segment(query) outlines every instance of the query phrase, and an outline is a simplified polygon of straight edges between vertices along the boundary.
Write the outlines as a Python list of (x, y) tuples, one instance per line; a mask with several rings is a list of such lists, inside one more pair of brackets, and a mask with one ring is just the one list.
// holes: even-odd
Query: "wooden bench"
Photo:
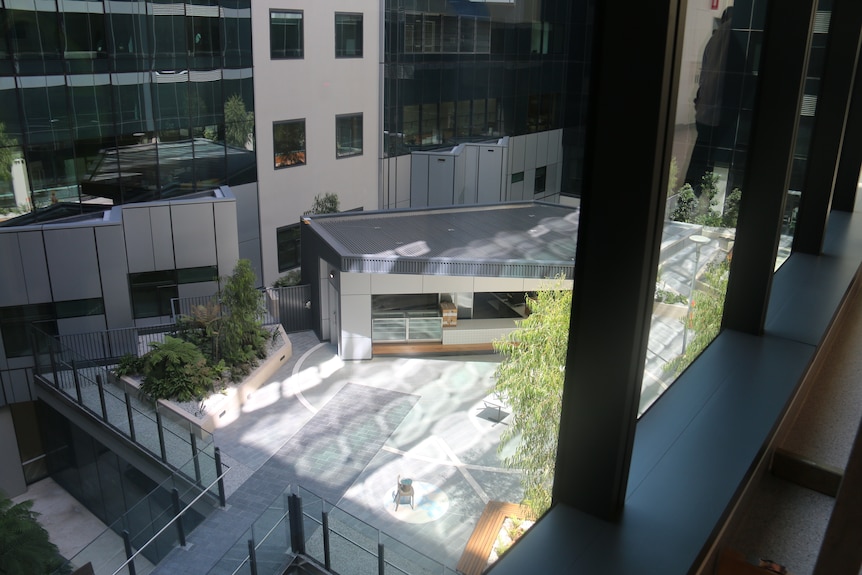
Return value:
[(518, 504), (496, 501), (488, 501), (467, 543), (455, 570), (462, 575), (481, 575), (488, 565), (488, 559), (503, 523), (506, 517), (513, 517), (521, 519), (528, 519), (532, 516), (529, 509)]

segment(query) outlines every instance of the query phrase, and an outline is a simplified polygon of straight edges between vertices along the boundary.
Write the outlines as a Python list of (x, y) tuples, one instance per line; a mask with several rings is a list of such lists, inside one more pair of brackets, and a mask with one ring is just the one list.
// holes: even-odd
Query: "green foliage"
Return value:
[(494, 349), (505, 356), (495, 371), (496, 380), (495, 393), (505, 398), (513, 413), (513, 421), (502, 434), (499, 450), (503, 454), (512, 443), (515, 449), (503, 459), (508, 467), (522, 470), (523, 502), (538, 516), (550, 507), (553, 476), (555, 463), (571, 305), (571, 289), (554, 289), (539, 292), (529, 302), (531, 315), (519, 322), (518, 328), (503, 339), (494, 342)]
[(133, 354), (129, 353), (122, 356), (114, 370), (115, 375), (119, 377), (140, 374), (143, 370), (143, 359)]
[(687, 222), (691, 222), (695, 214), (698, 204), (698, 199), (695, 195), (693, 189), (690, 184), (686, 183), (679, 191), (676, 207), (669, 218), (674, 221)]
[(339, 212), (340, 206), (339, 198), (336, 194), (328, 193), (316, 195), (313, 203), (311, 209), (303, 215), (336, 213)]
[(684, 295), (665, 289), (656, 287), (654, 298), (656, 302), (671, 304), (682, 303), (687, 303), (687, 299)]
[(256, 278), (249, 261), (241, 258), (237, 264), (231, 276), (227, 278), (221, 293), (221, 301), (227, 313), (220, 319), (219, 336), (221, 357), (231, 370), (232, 377), (236, 378), (249, 372), (259, 360), (266, 356), (266, 347), (269, 340), (269, 333), (262, 325), (261, 319), (265, 312), (262, 295), (255, 287)]
[(274, 281), (272, 285), (273, 288), (288, 287), (299, 285), (301, 282), (301, 270), (295, 269), (288, 272)]
[(691, 363), (712, 341), (720, 331), (729, 274), (730, 260), (726, 259), (719, 263), (710, 265), (704, 273), (703, 282), (707, 286), (706, 290), (696, 292), (692, 303), (690, 317), (685, 319), (690, 323), (686, 326), (694, 332), (684, 352), (663, 366), (664, 371), (676, 375), (682, 373)]
[(5, 124), (0, 121), (0, 181), (11, 180), (11, 167), (14, 160), (18, 157), (17, 146), (17, 140), (6, 135), (5, 130)]
[(177, 331), (180, 338), (195, 344), (201, 350), (211, 366), (221, 360), (219, 342), (219, 329), (222, 317), (220, 305), (214, 298), (205, 304), (192, 306), (189, 315), (181, 315), (177, 320)]
[(724, 212), (722, 216), (722, 227), (733, 228), (737, 227), (737, 223), (739, 211), (739, 206), (741, 199), (741, 189), (737, 187), (732, 190), (731, 194), (726, 197), (725, 201)]
[(143, 356), (143, 379), (140, 391), (152, 399), (175, 399), (179, 401), (188, 401), (201, 398), (212, 388), (212, 384), (220, 375), (223, 365), (209, 367), (205, 357), (193, 343), (166, 335), (163, 343), (155, 342), (150, 344), (152, 349)]
[(0, 574), (7, 575), (24, 574), (33, 575), (50, 574), (60, 569), (62, 573), (70, 573), (70, 569), (54, 544), (50, 541), (49, 534), (37, 521), (38, 514), (32, 511), (32, 500), (13, 505), (11, 500), (0, 493)]
[(254, 112), (246, 110), (245, 102), (239, 94), (234, 94), (229, 97), (224, 106), (225, 122), (225, 140), (227, 145), (241, 148), (245, 148), (249, 139), (252, 135), (254, 130)]

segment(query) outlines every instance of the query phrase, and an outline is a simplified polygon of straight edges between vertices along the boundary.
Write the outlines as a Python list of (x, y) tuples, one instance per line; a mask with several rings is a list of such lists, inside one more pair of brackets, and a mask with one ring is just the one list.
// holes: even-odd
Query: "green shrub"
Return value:
[(213, 388), (214, 381), (219, 378), (224, 367), (221, 363), (213, 367), (208, 365), (205, 357), (193, 343), (166, 335), (163, 343), (155, 342), (150, 344), (152, 348), (143, 358), (143, 379), (140, 391), (153, 400), (162, 399), (175, 399), (179, 401), (189, 401), (193, 399), (200, 399)]
[(114, 374), (119, 377), (131, 375), (136, 375), (142, 373), (143, 367), (143, 360), (134, 354), (128, 353), (121, 357), (117, 365), (114, 370)]

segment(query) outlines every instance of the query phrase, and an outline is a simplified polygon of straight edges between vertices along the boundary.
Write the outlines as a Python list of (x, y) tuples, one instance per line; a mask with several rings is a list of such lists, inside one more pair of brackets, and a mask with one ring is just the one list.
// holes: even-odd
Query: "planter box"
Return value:
[[(208, 433), (235, 420), (241, 412), (242, 405), (250, 398), (251, 394), (265, 384), (269, 379), (292, 355), (292, 344), (280, 324), (277, 328), (280, 333), (282, 345), (275, 350), (241, 381), (228, 387), (224, 393), (214, 393), (205, 400), (205, 413), (199, 418), (173, 401), (162, 399), (158, 400), (159, 410), (163, 417), (169, 417), (182, 425), (190, 425)], [(128, 377), (122, 377), (122, 381), (129, 393), (139, 394), (139, 383)]]

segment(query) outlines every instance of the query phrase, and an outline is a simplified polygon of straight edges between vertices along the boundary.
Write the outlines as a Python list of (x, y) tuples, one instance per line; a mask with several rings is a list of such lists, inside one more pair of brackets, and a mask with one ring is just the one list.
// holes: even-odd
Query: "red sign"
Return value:
[(711, 0), (711, 9), (716, 10), (719, 8), (719, 0)]

